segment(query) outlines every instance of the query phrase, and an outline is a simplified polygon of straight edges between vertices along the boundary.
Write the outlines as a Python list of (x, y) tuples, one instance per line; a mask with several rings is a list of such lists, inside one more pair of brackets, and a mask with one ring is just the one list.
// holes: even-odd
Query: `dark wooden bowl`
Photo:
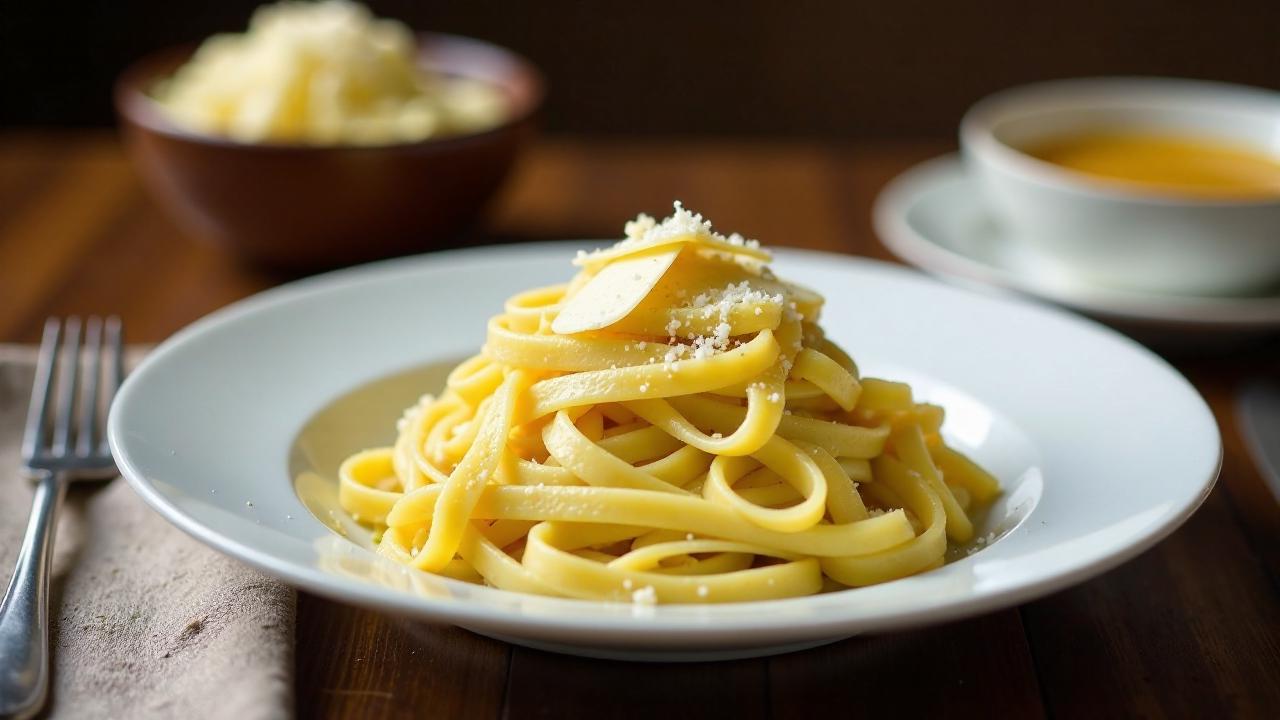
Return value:
[(489, 81), (505, 92), (511, 107), (511, 118), (503, 125), (482, 133), (380, 147), (316, 146), (271, 143), (251, 144), (185, 130), (166, 120), (149, 93), (158, 79), (168, 76), (191, 55), (192, 47), (165, 50), (138, 61), (121, 75), (115, 89), (115, 103), (126, 145), (147, 187), (187, 232), (223, 245), (255, 263), (290, 270), (310, 270), (423, 251), (458, 243), (458, 236), (478, 217), (532, 134), (544, 87), (540, 73), (528, 61), (505, 49), (477, 40), (449, 35), (425, 33), (419, 36), (422, 62), (443, 74)]

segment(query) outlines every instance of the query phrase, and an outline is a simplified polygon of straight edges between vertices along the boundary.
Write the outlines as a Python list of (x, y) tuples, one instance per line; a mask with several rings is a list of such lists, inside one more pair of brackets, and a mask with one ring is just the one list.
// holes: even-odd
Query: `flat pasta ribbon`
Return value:
[[(611, 249), (579, 257), (580, 273), (566, 284), (516, 294), (490, 322), (482, 352), (456, 366), (439, 395), (425, 395), (405, 412), (394, 444), (353, 454), (339, 469), (339, 502), (353, 517), (380, 530), (379, 553), (423, 570), (513, 591), (582, 599), (670, 603), (705, 603), (773, 599), (890, 581), (942, 565), (951, 543), (968, 543), (976, 534), (973, 514), (1000, 493), (997, 480), (942, 439), (943, 409), (916, 401), (906, 384), (861, 377), (854, 361), (819, 326), (822, 296), (779, 279), (768, 268), (769, 255), (750, 240), (715, 234), (706, 221), (677, 205), (675, 215), (660, 223), (644, 216), (628, 225), (628, 239)], [(555, 323), (563, 308), (572, 308), (573, 321)]]

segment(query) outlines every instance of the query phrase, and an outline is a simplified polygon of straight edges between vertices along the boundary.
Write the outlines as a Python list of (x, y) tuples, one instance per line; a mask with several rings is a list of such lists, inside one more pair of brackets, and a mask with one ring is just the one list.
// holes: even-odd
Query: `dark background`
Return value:
[[(593, 2), (561, 0), (538, 2), (373, 0), (375, 13), (404, 20), (416, 28), (454, 32), (491, 40), (524, 53), (544, 69), (552, 84), (544, 125), (548, 131), (597, 134), (764, 135), (835, 138), (951, 135), (964, 108), (983, 95), (1006, 86), (1042, 79), (1099, 74), (1150, 74), (1216, 79), (1280, 89), (1280, 0), (1247, 0), (1235, 3), (1130, 1), (1029, 3), (1006, 0), (987, 2), (842, 2), (745, 0), (741, 2)], [(128, 63), (156, 47), (202, 39), (212, 32), (242, 30), (256, 1), (239, 0), (193, 3), (170, 0), (105, 3), (38, 2), (34, 0), (6, 0), (0, 10), (0, 70), (6, 86), (0, 94), (0, 125), (105, 125), (111, 123), (110, 88), (115, 74)]]

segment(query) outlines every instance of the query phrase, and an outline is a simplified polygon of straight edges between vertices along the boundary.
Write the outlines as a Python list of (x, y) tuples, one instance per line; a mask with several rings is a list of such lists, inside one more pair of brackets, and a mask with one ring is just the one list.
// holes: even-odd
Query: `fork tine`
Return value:
[(24, 459), (31, 459), (44, 445), (48, 402), (52, 389), (61, 333), (61, 322), (56, 318), (48, 318), (45, 324), (37, 364), (36, 377), (33, 387), (24, 435), (22, 454)]
[(80, 373), (80, 353), (81, 323), (78, 317), (72, 316), (65, 322), (58, 393), (58, 408), (54, 416), (55, 423), (51, 451), (54, 456), (66, 455), (74, 420), (74, 409)]
[[(107, 359), (107, 384), (104, 391), (105, 404), (108, 409), (116, 393), (123, 381), (124, 375), (123, 348), (123, 325), (119, 316), (108, 316), (105, 322), (106, 353)], [(108, 440), (104, 432), (98, 450), (103, 453), (110, 453)]]
[(91, 316), (87, 321), (85, 331), (85, 347), (88, 363), (84, 373), (84, 385), (81, 401), (76, 443), (76, 454), (83, 457), (89, 455), (94, 448), (98, 432), (99, 401), (98, 394), (102, 369), (102, 336), (103, 322), (99, 316)]

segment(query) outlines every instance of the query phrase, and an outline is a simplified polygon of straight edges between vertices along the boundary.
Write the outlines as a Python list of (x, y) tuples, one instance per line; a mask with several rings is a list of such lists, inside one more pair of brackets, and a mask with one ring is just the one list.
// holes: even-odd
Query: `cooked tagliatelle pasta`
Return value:
[(381, 529), (380, 553), (423, 570), (515, 591), (574, 598), (669, 603), (731, 602), (805, 595), (843, 586), (866, 586), (941, 566), (949, 543), (968, 543), (974, 532), (969, 512), (989, 503), (999, 491), (995, 478), (942, 441), (942, 408), (916, 402), (906, 384), (861, 377), (853, 360), (824, 334), (817, 321), (824, 300), (812, 291), (776, 278), (757, 242), (715, 234), (707, 221), (676, 204), (675, 214), (660, 224), (644, 215), (627, 225), (625, 241), (574, 260), (581, 270), (567, 284), (521, 292), (490, 320), (482, 352), (456, 366), (440, 396), (425, 396), (404, 414), (394, 446), (356, 453), (340, 469), (340, 500), (346, 512)]

